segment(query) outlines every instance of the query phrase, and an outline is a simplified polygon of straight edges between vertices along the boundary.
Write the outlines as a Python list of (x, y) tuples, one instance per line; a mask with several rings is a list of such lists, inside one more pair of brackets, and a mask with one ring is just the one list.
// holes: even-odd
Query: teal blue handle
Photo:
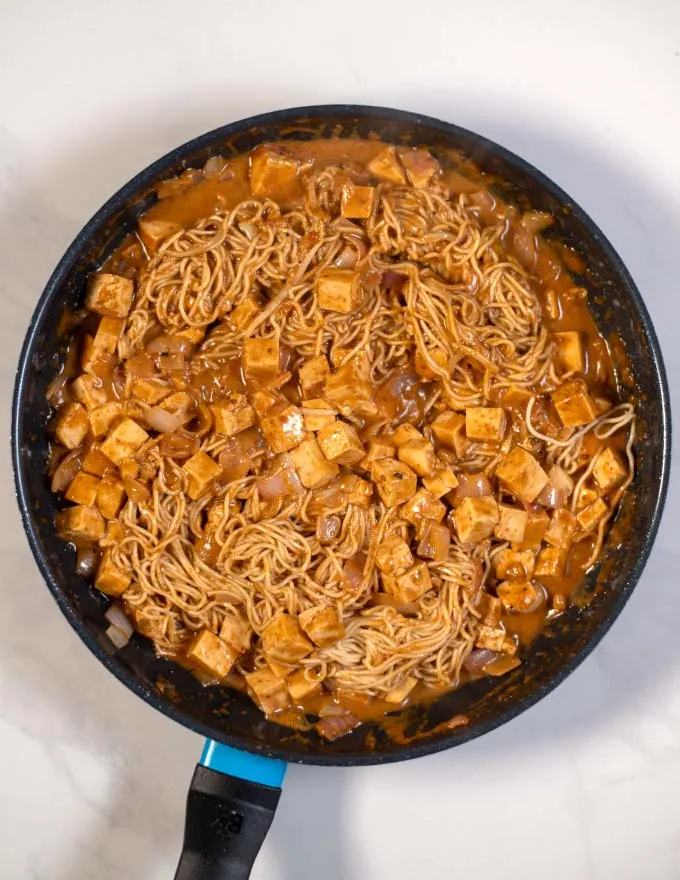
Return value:
[(209, 739), (207, 739), (200, 760), (201, 765), (212, 770), (244, 780), (274, 788), (281, 788), (287, 767), (287, 763), (274, 759), (260, 756), (238, 750)]

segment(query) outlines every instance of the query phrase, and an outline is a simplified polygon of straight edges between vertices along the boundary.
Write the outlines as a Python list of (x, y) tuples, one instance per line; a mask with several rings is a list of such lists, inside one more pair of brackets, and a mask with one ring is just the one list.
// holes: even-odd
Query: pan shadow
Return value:
[[(186, 789), (201, 745), (199, 739), (151, 710), (105, 673), (77, 640), (49, 598), (29, 554), (11, 497), (11, 474), (6, 460), (0, 475), (0, 490), (7, 501), (0, 513), (0, 550), (20, 589), (4, 588), (2, 619), (7, 638), (0, 643), (2, 720), (39, 745), (47, 760), (55, 803), (36, 805), (30, 820), (36, 841), (22, 876), (60, 880), (158, 879), (171, 877), (181, 843)], [(6, 185), (7, 208), (0, 219), (0, 293), (8, 343), (0, 354), (2, 408), (6, 419), (19, 346), (37, 297), (56, 262), (85, 219), (119, 186), (152, 159), (199, 132), (260, 110), (301, 103), (300, 94), (273, 93), (269, 85), (259, 92), (266, 99), (225, 101), (224, 94), (173, 96), (172, 106), (132, 106), (126, 119), (109, 119), (92, 142), (78, 144), (24, 180), (20, 172)], [(552, 127), (549, 133), (519, 108), (494, 108), (488, 96), (478, 102), (456, 96), (382, 95), (384, 103), (423, 109), (485, 134), (525, 156), (560, 184), (592, 215), (620, 252), (639, 285), (657, 328), (669, 371), (678, 369), (669, 281), (675, 276), (674, 256), (680, 236), (680, 215), (645, 168), (626, 167), (613, 149), (597, 154), (575, 143), (571, 132)], [(670, 573), (678, 570), (680, 552), (669, 527), (678, 504), (671, 494), (665, 519), (639, 588), (602, 646), (553, 694), (511, 724), (466, 749), (480, 761), (500, 761), (533, 744), (534, 748), (588, 735), (634, 710), (655, 711), (680, 663), (672, 629), (680, 599)], [(323, 876), (331, 880), (349, 878), (348, 841), (343, 833), (349, 774), (317, 768), (292, 768), (277, 816), (253, 876), (269, 880)], [(83, 822), (62, 840), (51, 837), (50, 818), (61, 802)], [(418, 764), (422, 783), (459, 763), (459, 752)], [(0, 130), (0, 148), (19, 159), (18, 150)], [(654, 649), (639, 663), (639, 647), (653, 640)]]

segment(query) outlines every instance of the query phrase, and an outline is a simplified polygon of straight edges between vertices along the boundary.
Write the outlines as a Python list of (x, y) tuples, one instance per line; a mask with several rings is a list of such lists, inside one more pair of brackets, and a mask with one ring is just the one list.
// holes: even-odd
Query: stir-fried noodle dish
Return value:
[(157, 186), (158, 200), (105, 264), (90, 277), (63, 370), (51, 385), (51, 487), (66, 500), (58, 516), (59, 535), (76, 546), (78, 571), (113, 601), (107, 613), (112, 649), (123, 649), (135, 630), (153, 641), (157, 653), (189, 667), (204, 684), (243, 688), (270, 719), (336, 739), (364, 721), (485, 675), (504, 675), (520, 664), (524, 648), (551, 618), (563, 612), (598, 556), (622, 495), (633, 478), (634, 405), (620, 398), (609, 352), (567, 267), (577, 256), (551, 248), (540, 234), (555, 222), (549, 214), (510, 207), (492, 194), (481, 175), (423, 148), (394, 147), (373, 139), (270, 143), (228, 160), (220, 157)]

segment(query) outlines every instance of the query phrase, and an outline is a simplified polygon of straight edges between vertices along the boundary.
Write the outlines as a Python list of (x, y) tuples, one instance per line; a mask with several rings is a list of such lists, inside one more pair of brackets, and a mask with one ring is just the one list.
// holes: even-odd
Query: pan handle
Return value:
[(239, 751), (208, 739), (188, 792), (183, 849), (174, 880), (245, 880), (249, 877), (255, 860), (274, 817), (287, 765), (283, 762)]

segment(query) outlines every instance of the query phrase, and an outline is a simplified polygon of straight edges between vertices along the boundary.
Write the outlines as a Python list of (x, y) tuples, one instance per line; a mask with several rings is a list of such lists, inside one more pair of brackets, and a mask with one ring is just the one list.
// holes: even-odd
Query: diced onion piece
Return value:
[(165, 434), (161, 439), (159, 445), (159, 451), (162, 456), (168, 458), (183, 458), (192, 456), (198, 451), (200, 444), (198, 438), (189, 436), (181, 432)]
[(96, 571), (98, 563), (98, 555), (96, 550), (91, 546), (79, 547), (77, 551), (76, 566), (76, 570), (79, 575), (83, 577), (91, 577)]
[(362, 553), (357, 553), (346, 561), (343, 567), (343, 573), (342, 577), (345, 587), (353, 592), (358, 592), (362, 584), (364, 575), (364, 568), (366, 561), (366, 556)]
[(333, 262), (333, 266), (343, 269), (351, 269), (355, 267), (358, 261), (358, 255), (356, 251), (347, 244), (342, 250), (338, 256)]
[(481, 472), (477, 473), (459, 473), (456, 475), (458, 479), (458, 486), (450, 493), (454, 504), (457, 504), (465, 498), (477, 498), (492, 495), (492, 488), (489, 480), (485, 473)]
[(162, 354), (174, 354), (189, 355), (192, 350), (192, 343), (187, 339), (183, 337), (171, 334), (163, 333), (146, 344), (145, 349), (148, 354), (155, 356)]
[(226, 167), (226, 160), (221, 156), (217, 155), (209, 158), (203, 167), (203, 173), (206, 178), (215, 178), (219, 177)]
[(135, 503), (140, 504), (146, 502), (150, 497), (150, 491), (143, 483), (136, 479), (130, 478), (124, 478), (123, 483), (126, 492), (129, 498)]
[(331, 543), (339, 536), (341, 529), (341, 521), (338, 516), (330, 515), (321, 515), (317, 521), (316, 532), (317, 538), (321, 544), (327, 544)]
[(128, 644), (130, 637), (116, 626), (111, 625), (106, 629), (106, 634), (116, 649), (122, 649)]
[(108, 622), (120, 630), (130, 638), (134, 631), (132, 623), (119, 604), (113, 603), (107, 610), (104, 615)]
[(361, 722), (352, 714), (345, 710), (342, 714), (324, 715), (316, 725), (316, 729), (322, 736), (331, 741), (335, 740), (347, 734), (359, 726)]
[(250, 469), (250, 462), (248, 458), (244, 453), (239, 443), (235, 438), (226, 443), (224, 448), (218, 458), (218, 463), (223, 470), (227, 480), (232, 481), (240, 480), (247, 475)]
[(145, 419), (150, 428), (164, 434), (168, 434), (177, 431), (182, 425), (186, 418), (186, 414), (184, 410), (179, 410), (176, 412), (171, 412), (158, 406), (152, 406), (145, 410)]
[(64, 372), (55, 377), (49, 385), (45, 394), (47, 400), (51, 406), (56, 408), (62, 405), (71, 398), (66, 388), (69, 378)]
[(472, 674), (483, 674), (487, 665), (495, 660), (500, 656), (499, 652), (488, 649), (480, 648), (472, 650), (463, 663), (463, 668)]
[(152, 358), (147, 353), (141, 353), (130, 358), (124, 363), (128, 374), (136, 378), (152, 378), (155, 374), (154, 364)]
[(401, 614), (405, 615), (418, 614), (418, 606), (414, 603), (400, 601), (393, 596), (386, 593), (376, 593), (371, 597), (370, 604), (374, 606), (384, 606), (393, 608)]
[(522, 664), (518, 657), (506, 654), (502, 654), (489, 662), (484, 668), (484, 673), (493, 677), (501, 676), (505, 675), (513, 669)]
[(564, 470), (558, 465), (553, 465), (549, 473), (549, 481), (536, 499), (537, 503), (546, 507), (557, 508), (564, 506), (572, 492), (574, 484), (572, 480)]
[(531, 210), (524, 213), (521, 219), (521, 224), (534, 234), (542, 232), (554, 223), (555, 219), (553, 215), (547, 212)]
[(284, 471), (273, 475), (260, 478), (255, 485), (261, 498), (269, 500), (290, 496), (290, 488), (285, 478)]
[(75, 449), (70, 452), (61, 460), (53, 474), (51, 484), (51, 492), (64, 492), (68, 487), (80, 469), (81, 463), (80, 458), (81, 450)]

